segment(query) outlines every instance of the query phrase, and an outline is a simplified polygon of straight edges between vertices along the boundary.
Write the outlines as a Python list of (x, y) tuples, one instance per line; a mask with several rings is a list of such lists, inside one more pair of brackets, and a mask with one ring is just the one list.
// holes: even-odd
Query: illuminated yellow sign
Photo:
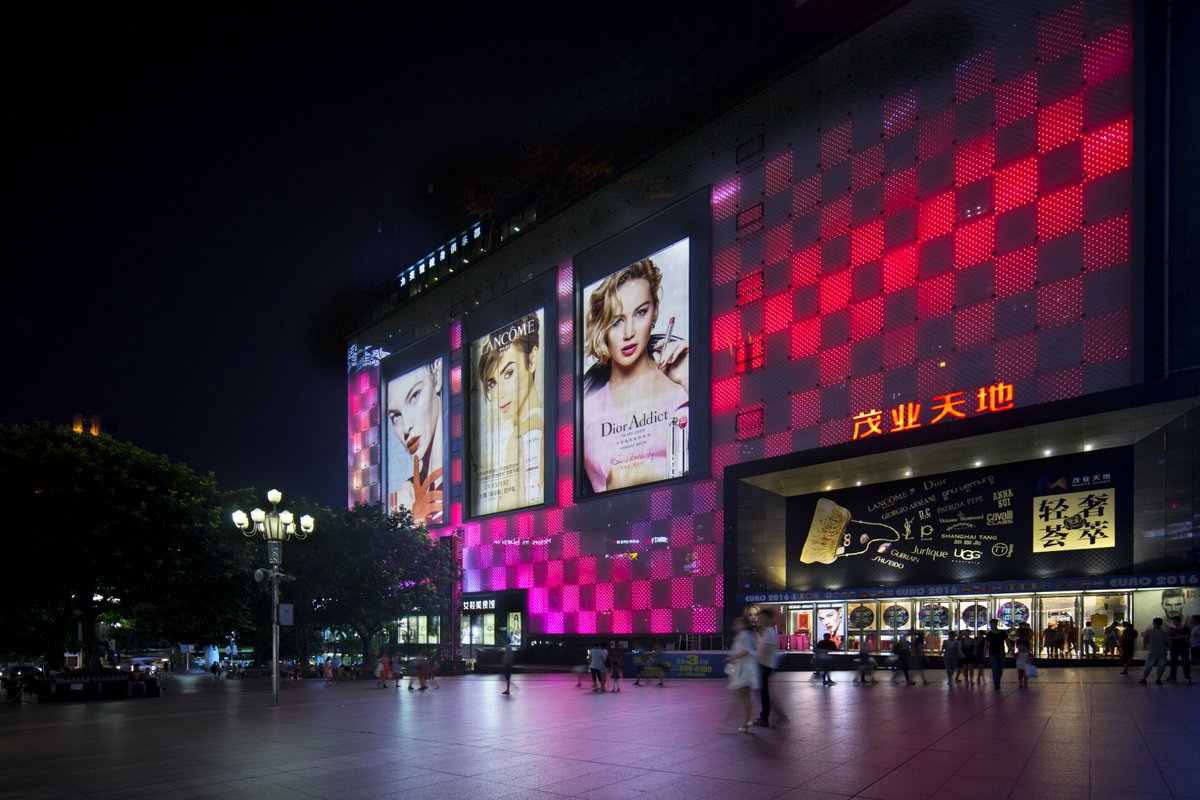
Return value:
[(1040, 553), (1109, 548), (1116, 547), (1114, 526), (1115, 512), (1115, 490), (1110, 488), (1092, 490), (1033, 498), (1033, 553)]

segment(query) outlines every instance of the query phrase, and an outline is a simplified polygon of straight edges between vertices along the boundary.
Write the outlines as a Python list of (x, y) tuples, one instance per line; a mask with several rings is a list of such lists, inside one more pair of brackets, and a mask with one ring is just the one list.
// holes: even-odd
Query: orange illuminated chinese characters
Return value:
[[(932, 425), (937, 424), (947, 418), (967, 418), (968, 412), (967, 393), (960, 391), (934, 396), (927, 412), (931, 417), (926, 424), (922, 420), (923, 405), (918, 402), (902, 402), (888, 411), (892, 425), (886, 432), (891, 433), (918, 428), (925, 424)], [(1015, 407), (1014, 388), (1012, 384), (999, 382), (976, 390), (974, 394), (978, 401), (974, 412), (976, 415), (1010, 410)], [(852, 439), (857, 440), (884, 433), (883, 422), (884, 411), (875, 409), (853, 415), (852, 420), (854, 424)]]

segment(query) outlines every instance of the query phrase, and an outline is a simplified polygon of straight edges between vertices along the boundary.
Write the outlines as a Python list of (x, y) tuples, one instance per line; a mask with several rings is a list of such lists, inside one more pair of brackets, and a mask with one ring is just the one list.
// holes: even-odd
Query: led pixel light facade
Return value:
[[(712, 208), (709, 284), (692, 290), (711, 292), (711, 385), (706, 389), (711, 399), (711, 470), (660, 485), (582, 499), (575, 486), (576, 339), (581, 333), (571, 256), (652, 216), (664, 203), (643, 201), (641, 217), (614, 217), (613, 227), (552, 252), (553, 285), (542, 300), (560, 322), (545, 334), (546, 359), (557, 358), (558, 390), (545, 386), (545, 405), (557, 403), (556, 430), (546, 430), (546, 459), (557, 459), (557, 484), (545, 486), (545, 505), (481, 519), (463, 515), (464, 336), (457, 320), (450, 334), (448, 523), (436, 533), (462, 532), (464, 593), (524, 589), (528, 599), (528, 635), (709, 633), (719, 631), (723, 590), (722, 474), (729, 465), (862, 439), (861, 419), (872, 411), (883, 436), (907, 427), (956, 424), (944, 398), (961, 392), (971, 415), (1059, 400), (1129, 385), (1137, 380), (1133, 264), (1133, 33), (1129, 3), (1117, 1), (1016, 4), (911, 2), (639, 169), (627, 182), (668, 187), (675, 198), (707, 190)], [(378, 502), (379, 369), (368, 366), (350, 376), (351, 499)], [(615, 185), (563, 217), (593, 220), (596, 208), (622, 207), (627, 189)], [(754, 136), (762, 137), (756, 156), (738, 158)], [(908, 37), (930, 45), (896, 49), (892, 43)]]

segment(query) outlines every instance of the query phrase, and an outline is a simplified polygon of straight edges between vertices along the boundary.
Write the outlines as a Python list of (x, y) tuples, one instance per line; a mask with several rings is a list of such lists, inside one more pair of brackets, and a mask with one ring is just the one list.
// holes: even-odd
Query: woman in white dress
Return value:
[(729, 688), (734, 691), (742, 706), (743, 712), (743, 721), (738, 730), (742, 733), (750, 733), (752, 711), (751, 692), (759, 687), (759, 671), (755, 653), (754, 640), (746, 622), (741, 616), (733, 621), (734, 638), (731, 651), (725, 660)]

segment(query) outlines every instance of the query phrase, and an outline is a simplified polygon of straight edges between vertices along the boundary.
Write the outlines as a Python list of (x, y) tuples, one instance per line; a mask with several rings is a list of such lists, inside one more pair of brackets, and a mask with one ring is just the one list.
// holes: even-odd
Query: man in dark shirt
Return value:
[(1191, 661), (1189, 649), (1191, 629), (1184, 624), (1182, 617), (1175, 617), (1169, 621), (1167, 629), (1169, 640), (1169, 675), (1166, 680), (1175, 683), (1177, 675), (1177, 668), (1181, 662), (1186, 683), (1191, 684)]
[(989, 661), (991, 668), (994, 689), (1000, 690), (1001, 684), (1008, 641), (1007, 633), (998, 628), (998, 619), (993, 618), (989, 622), (989, 628), (986, 637)]

